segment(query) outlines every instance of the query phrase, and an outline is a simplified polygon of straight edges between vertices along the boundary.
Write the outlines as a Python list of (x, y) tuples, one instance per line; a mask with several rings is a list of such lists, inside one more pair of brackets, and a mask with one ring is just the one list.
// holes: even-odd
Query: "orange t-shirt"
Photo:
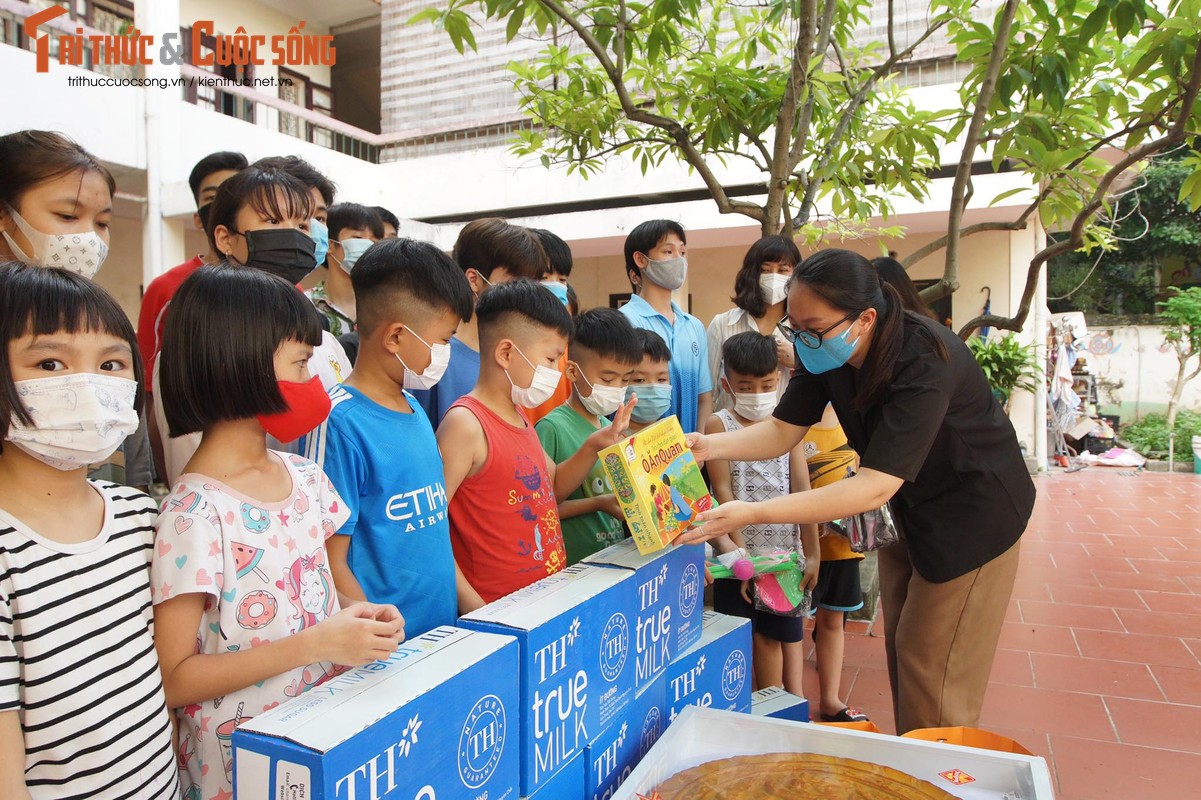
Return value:
[(559, 383), (551, 397), (542, 404), (532, 409), (524, 409), (532, 424), (535, 424), (555, 409), (567, 401), (571, 391), (571, 383), (566, 377), (565, 372), (569, 354), (565, 351), (559, 361), (558, 368), (562, 375)]
[[(854, 475), (858, 456), (849, 444), (841, 426), (830, 429), (819, 429), (811, 426), (803, 440), (803, 445), (808, 467), (811, 487), (818, 488)], [(864, 555), (853, 552), (846, 538), (836, 533), (829, 532), (823, 527), (819, 541), (822, 562), (849, 559), (862, 559)]]

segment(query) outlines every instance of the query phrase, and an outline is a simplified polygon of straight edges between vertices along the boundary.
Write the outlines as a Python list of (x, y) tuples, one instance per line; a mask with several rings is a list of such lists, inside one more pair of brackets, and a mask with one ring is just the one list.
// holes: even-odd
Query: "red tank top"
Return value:
[(472, 396), (463, 396), (451, 406), (467, 408), (482, 425), (489, 453), (481, 471), (463, 480), (449, 506), (451, 537), (456, 560), (466, 578), (486, 602), (491, 602), (565, 568), (566, 558), (553, 486), (546, 469), (545, 454), (540, 441), (524, 410), (517, 409), (526, 423), (524, 427), (512, 426)]

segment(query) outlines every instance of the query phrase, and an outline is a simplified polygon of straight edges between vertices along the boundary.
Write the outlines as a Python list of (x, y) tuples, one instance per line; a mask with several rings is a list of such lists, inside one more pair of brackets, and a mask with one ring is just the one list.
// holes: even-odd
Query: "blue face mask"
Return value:
[(544, 280), (540, 284), (553, 294), (565, 306), (569, 305), (567, 285), (561, 282), (553, 280)]
[(641, 423), (653, 422), (664, 416), (670, 408), (672, 396), (672, 386), (668, 384), (640, 384), (629, 386), (629, 393), (639, 398), (631, 413), (631, 418), (635, 421)]
[(323, 263), (328, 253), (329, 247), (329, 232), (326, 224), (315, 218), (310, 220), (309, 234), (315, 244), (315, 259), (318, 266)]
[(344, 257), (341, 263), (341, 267), (347, 274), (351, 274), (354, 265), (358, 260), (374, 243), (370, 239), (356, 238), (348, 238), (340, 241), (343, 249)]
[(836, 337), (824, 338), (818, 348), (809, 348), (798, 340), (794, 342), (794, 348), (800, 362), (807, 372), (814, 374), (819, 374), (831, 371), (845, 365), (853, 353), (858, 340), (848, 342), (851, 330), (849, 326), (846, 331)]

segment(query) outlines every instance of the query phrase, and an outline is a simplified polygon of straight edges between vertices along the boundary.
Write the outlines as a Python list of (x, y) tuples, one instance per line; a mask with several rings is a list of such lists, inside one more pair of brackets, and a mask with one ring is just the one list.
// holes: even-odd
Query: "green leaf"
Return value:
[(506, 27), (506, 41), (510, 42), (516, 37), (520, 30), (525, 17), (525, 9), (524, 5), (519, 5), (510, 17)]

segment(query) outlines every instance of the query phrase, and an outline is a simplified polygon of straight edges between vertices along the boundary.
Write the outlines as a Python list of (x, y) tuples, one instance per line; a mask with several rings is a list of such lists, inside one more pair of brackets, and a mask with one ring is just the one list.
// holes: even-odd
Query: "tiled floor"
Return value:
[[(1059, 800), (1091, 800), (1105, 798), (1201, 798), (1201, 476), (1125, 472), (1096, 466), (1075, 474), (1057, 473), (1036, 478), (1040, 496), (1031, 525), (1023, 540), (1020, 569), (979, 726), (1015, 739), (1050, 762)], [(880, 619), (868, 634), (866, 624), (849, 625), (843, 681), (851, 703), (870, 715), (884, 732), (894, 731)], [(811, 652), (805, 675), (808, 698), (818, 697)]]

